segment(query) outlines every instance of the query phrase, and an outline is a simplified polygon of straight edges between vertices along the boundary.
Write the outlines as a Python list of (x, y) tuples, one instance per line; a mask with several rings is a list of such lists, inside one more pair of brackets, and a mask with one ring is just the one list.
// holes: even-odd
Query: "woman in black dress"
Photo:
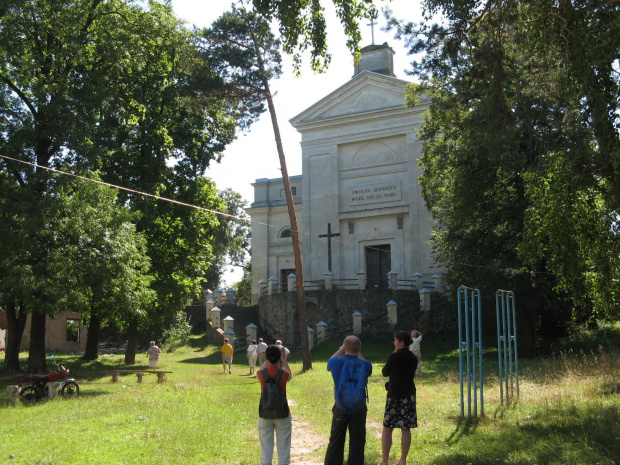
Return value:
[(389, 455), (392, 443), (392, 435), (394, 428), (401, 428), (401, 455), (397, 465), (405, 465), (411, 442), (411, 428), (417, 428), (416, 395), (414, 379), (418, 361), (414, 354), (409, 349), (409, 345), (413, 342), (408, 331), (398, 331), (394, 336), (394, 342), (395, 350), (389, 357), (382, 371), (383, 377), (389, 377), (389, 381), (386, 385), (387, 395), (382, 435), (382, 460), (381, 465), (388, 465)]

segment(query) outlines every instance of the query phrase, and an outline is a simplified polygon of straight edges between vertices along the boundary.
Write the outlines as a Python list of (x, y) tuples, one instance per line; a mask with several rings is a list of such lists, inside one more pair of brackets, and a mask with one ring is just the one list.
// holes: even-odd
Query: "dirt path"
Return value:
[[(328, 442), (329, 438), (319, 434), (312, 430), (308, 422), (300, 418), (293, 414), (292, 434), (291, 445), (291, 464), (300, 465), (323, 465), (323, 461), (320, 457), (324, 452)], [(295, 401), (289, 398), (289, 406), (294, 407), (298, 404)]]
[[(325, 452), (329, 438), (317, 433), (312, 429), (307, 421), (293, 414), (292, 434), (291, 443), (291, 464), (300, 465), (323, 465), (323, 461), (321, 457)], [(380, 440), (382, 429), (382, 423), (367, 419), (367, 434), (371, 434)], [(298, 404), (295, 401), (289, 398), (289, 406), (294, 407)]]

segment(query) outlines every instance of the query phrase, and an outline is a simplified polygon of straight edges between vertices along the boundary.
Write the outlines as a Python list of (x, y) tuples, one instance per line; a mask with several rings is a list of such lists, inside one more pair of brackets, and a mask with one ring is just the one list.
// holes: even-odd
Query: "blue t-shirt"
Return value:
[[(327, 370), (331, 372), (334, 381), (334, 385), (338, 383), (344, 362), (340, 357), (333, 357), (328, 360)], [(364, 365), (366, 369), (367, 378), (372, 374), (372, 364), (368, 360), (364, 360)], [(357, 356), (349, 355), (345, 354), (346, 359), (357, 359)]]

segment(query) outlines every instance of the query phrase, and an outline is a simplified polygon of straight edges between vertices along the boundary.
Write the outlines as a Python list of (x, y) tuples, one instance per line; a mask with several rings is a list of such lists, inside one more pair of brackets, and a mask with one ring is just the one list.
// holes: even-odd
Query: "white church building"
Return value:
[[(365, 47), (352, 79), (289, 121), (301, 135), (302, 159), (302, 175), (290, 177), (296, 209), (302, 245), (304, 279), (306, 283), (322, 280), (331, 271), (334, 283), (356, 280), (360, 273), (365, 273), (368, 287), (386, 287), (389, 273), (398, 273), (398, 279), (411, 279), (414, 274), (432, 275), (442, 272), (433, 261), (430, 244), (432, 220), (425, 206), (418, 179), (421, 173), (418, 161), (422, 154), (422, 143), (417, 136), (428, 102), (423, 101), (413, 108), (405, 108), (405, 88), (408, 82), (395, 77), (393, 71), (393, 50), (386, 44)], [(295, 268), (288, 215), (282, 179), (262, 179), (254, 182), (254, 202), (247, 209), (252, 221), (252, 303), (258, 302), (260, 284), (270, 279), (284, 285)]]

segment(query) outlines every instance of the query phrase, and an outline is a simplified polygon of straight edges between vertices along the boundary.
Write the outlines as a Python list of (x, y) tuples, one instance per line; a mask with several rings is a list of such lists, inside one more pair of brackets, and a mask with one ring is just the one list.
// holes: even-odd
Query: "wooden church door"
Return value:
[(377, 288), (384, 289), (388, 287), (388, 279), (387, 274), (391, 269), (391, 252), (390, 245), (374, 245), (372, 246), (366, 247), (366, 260), (367, 286), (370, 288)]

